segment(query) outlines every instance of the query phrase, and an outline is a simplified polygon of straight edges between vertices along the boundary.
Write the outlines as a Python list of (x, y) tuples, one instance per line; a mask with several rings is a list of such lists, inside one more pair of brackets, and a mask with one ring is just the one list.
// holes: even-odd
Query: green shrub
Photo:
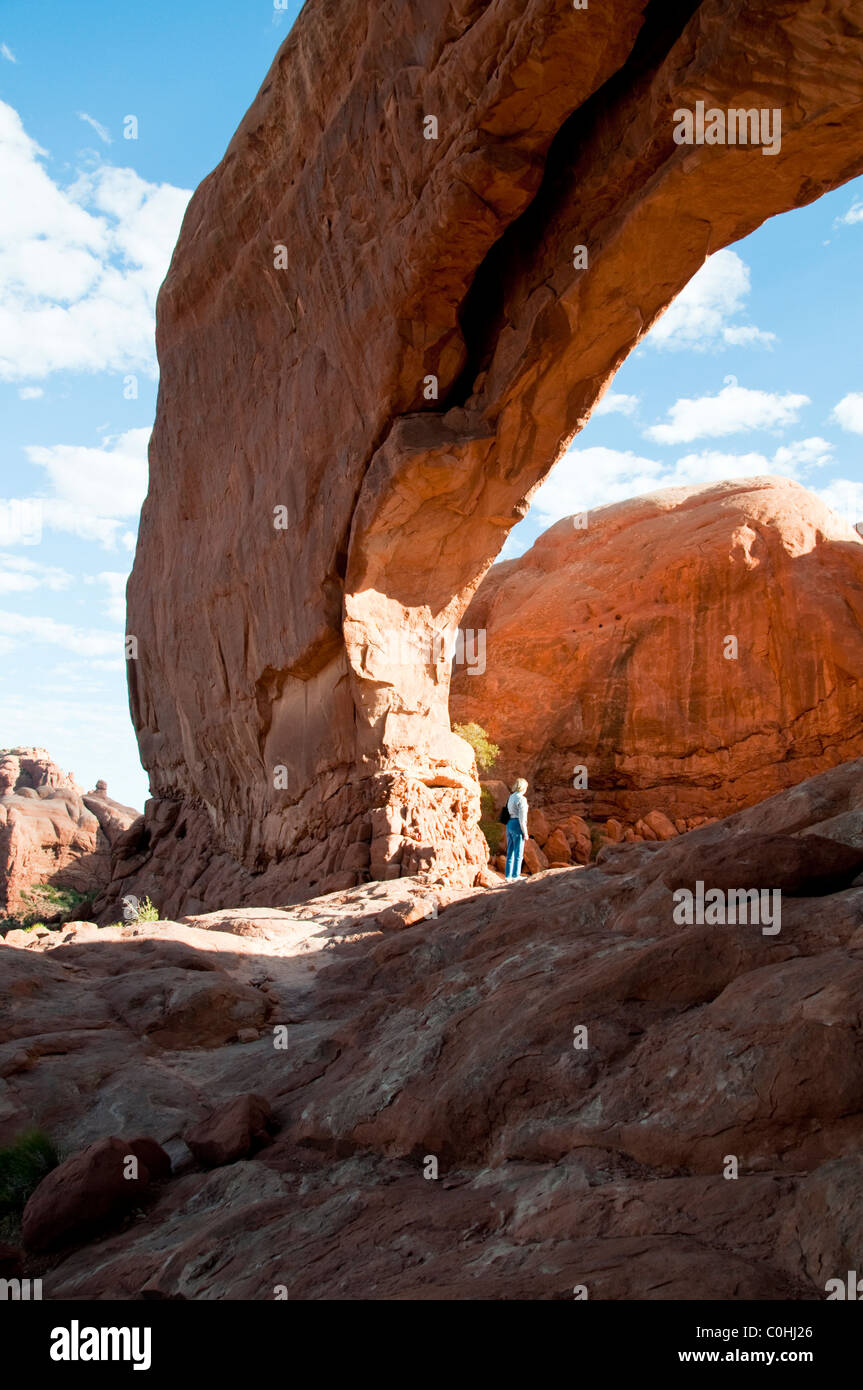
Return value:
[(38, 900), (54, 905), (57, 911), (71, 910), (87, 899), (87, 895), (74, 889), (59, 887), (46, 883), (32, 885), (31, 889), (22, 892), (21, 897), (26, 904)]
[(38, 925), (44, 925), (45, 916), (59, 916), (65, 920), (82, 902), (87, 901), (87, 895), (72, 889), (61, 888), (46, 883), (33, 885), (21, 893), (21, 909), (15, 914), (3, 918), (2, 925), (7, 931), (15, 928), (27, 930)]
[(0, 1150), (0, 1217), (18, 1219), (28, 1198), (42, 1180), (60, 1161), (58, 1153), (48, 1136), (38, 1128), (20, 1133), (11, 1145)]
[(147, 895), (139, 904), (138, 911), (135, 919), (135, 923), (155, 922), (159, 920), (159, 911)]
[(503, 852), (505, 830), (498, 818), (494, 800), (489, 790), (482, 790), (481, 795), (481, 808), (480, 829), (485, 837), (492, 855), (496, 855)]
[(491, 741), (486, 731), (476, 721), (465, 724), (456, 723), (452, 726), (453, 732), (468, 742), (474, 750), (478, 769), (480, 773), (487, 772), (493, 767), (500, 753), (500, 748)]

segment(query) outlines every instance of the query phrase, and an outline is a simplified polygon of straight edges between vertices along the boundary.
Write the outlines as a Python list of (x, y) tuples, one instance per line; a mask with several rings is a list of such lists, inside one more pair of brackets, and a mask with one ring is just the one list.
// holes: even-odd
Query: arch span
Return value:
[[(711, 253), (745, 235), (768, 217), (807, 202), (863, 171), (863, 23), (858, 0), (624, 0), (577, 9), (567, 0), (308, 0), (223, 159), (193, 196), (158, 306), (157, 339), (162, 376), (151, 450), (151, 478), (128, 595), (128, 631), (137, 637), (138, 659), (129, 663), (132, 715), (153, 791), (144, 822), (121, 846), (115, 887), (151, 894), (164, 913), (290, 898), (430, 868), (470, 879), (484, 860), (469, 749), (448, 731), (448, 662), (435, 659), (434, 634), (451, 635), (507, 533), (632, 348)], [(780, 112), (781, 147), (675, 143), (675, 111), (707, 108)]]

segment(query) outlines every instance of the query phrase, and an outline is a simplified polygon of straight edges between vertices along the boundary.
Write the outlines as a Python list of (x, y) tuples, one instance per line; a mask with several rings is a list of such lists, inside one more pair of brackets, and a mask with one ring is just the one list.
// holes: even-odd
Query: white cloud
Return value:
[(775, 472), (765, 454), (754, 452), (739, 455), (713, 450), (706, 450), (682, 456), (677, 462), (673, 471), (663, 482), (662, 486), (695, 486), (701, 484), (707, 486), (715, 482), (742, 477), (753, 477)]
[(120, 543), (127, 548), (131, 533), (121, 518), (137, 517), (147, 489), (147, 448), (150, 432), (149, 428), (138, 428), (105, 440), (101, 447), (57, 445), (49, 447), (27, 446), (26, 452), (31, 462), (45, 469), (52, 488), (43, 506), (44, 524), (51, 529), (65, 531), (113, 549)]
[(863, 393), (849, 393), (838, 402), (832, 413), (832, 417), (844, 430), (855, 433), (863, 434)]
[(109, 144), (113, 142), (110, 134), (106, 127), (88, 114), (84, 112), (79, 112), (78, 115), (81, 120), (90, 125), (104, 143)]
[(72, 576), (64, 570), (11, 554), (0, 554), (0, 593), (29, 592), (43, 588), (54, 591), (68, 589), (72, 581)]
[(0, 43), (0, 55), (6, 60), (12, 63), (17, 63), (17, 58), (5, 42)]
[(641, 397), (608, 391), (593, 410), (593, 415), (606, 415), (616, 413), (631, 417), (639, 403)]
[[(777, 448), (772, 458), (755, 451), (739, 454), (708, 450), (683, 455), (672, 465), (624, 451), (597, 446), (582, 449), (571, 447), (531, 500), (530, 521), (543, 530), (562, 518), (665, 488), (703, 486), (728, 479), (782, 475), (799, 481), (808, 469), (830, 461), (831, 444), (817, 436)], [(530, 543), (528, 530), (523, 523), (511, 533), (499, 559), (509, 559), (521, 554)]]
[(839, 478), (833, 480), (824, 488), (814, 489), (819, 497), (836, 513), (852, 526), (859, 522), (863, 522), (863, 482)]
[(131, 170), (101, 165), (62, 188), (45, 168), (46, 153), (26, 133), (14, 108), (0, 101), (0, 185), (15, 192), (0, 202), (0, 381), (39, 380), (54, 371), (143, 371), (156, 378), (153, 326), (156, 294), (167, 269), (189, 193), (169, 185), (148, 183)]
[(655, 348), (670, 350), (720, 350), (729, 346), (770, 346), (775, 340), (775, 334), (758, 329), (752, 325), (730, 322), (743, 311), (745, 300), (750, 290), (750, 269), (735, 251), (723, 249), (710, 256), (653, 327), (644, 342)]
[(570, 448), (535, 494), (531, 503), (531, 516), (544, 529), (560, 518), (653, 490), (662, 485), (663, 463), (639, 456), (630, 451), (620, 451), (602, 446), (594, 446), (582, 449)]
[(689, 442), (701, 437), (716, 437), (749, 430), (782, 428), (796, 421), (800, 408), (809, 403), (809, 398), (803, 395), (788, 393), (781, 395), (727, 384), (717, 395), (697, 398), (680, 398), (668, 411), (669, 421), (646, 428), (644, 434), (658, 443), (673, 444)]
[(751, 325), (725, 326), (722, 331), (723, 343), (728, 346), (745, 346), (756, 345), (767, 346), (775, 342), (775, 334), (761, 330)]
[(27, 616), (0, 609), (0, 634), (8, 642), (29, 647), (42, 644), (68, 650), (85, 657), (106, 657), (116, 654), (118, 648), (122, 653), (122, 635), (93, 629), (78, 628), (44, 616)]
[(819, 436), (815, 436), (777, 448), (774, 458), (775, 468), (791, 475), (799, 466), (805, 471), (813, 467), (822, 467), (833, 463), (833, 445)]
[(852, 225), (863, 222), (863, 200), (855, 201), (845, 214), (835, 219), (834, 225), (844, 224), (847, 225)]
[(734, 454), (716, 450), (705, 450), (680, 457), (672, 470), (663, 480), (662, 486), (692, 486), (702, 483), (706, 485), (721, 480), (764, 475), (780, 475), (800, 481), (812, 467), (820, 467), (832, 462), (832, 447), (827, 441), (814, 437), (777, 448), (772, 458), (755, 451), (742, 454)]
[(103, 571), (97, 575), (85, 577), (85, 584), (101, 584), (107, 591), (102, 600), (102, 607), (107, 617), (121, 624), (125, 622), (126, 609), (125, 592), (128, 575), (128, 571)]
[(23, 400), (29, 400), (41, 398), (44, 394), (43, 388), (39, 387), (21, 387), (18, 392), (19, 398)]

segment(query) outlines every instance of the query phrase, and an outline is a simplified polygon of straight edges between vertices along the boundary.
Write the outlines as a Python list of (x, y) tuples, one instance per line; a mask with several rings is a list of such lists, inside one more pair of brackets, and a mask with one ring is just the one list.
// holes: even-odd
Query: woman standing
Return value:
[(517, 880), (520, 875), (524, 850), (528, 832), (527, 827), (528, 806), (525, 796), (528, 784), (524, 778), (519, 777), (514, 782), (507, 803), (509, 818), (506, 827), (507, 850), (505, 876), (507, 882)]

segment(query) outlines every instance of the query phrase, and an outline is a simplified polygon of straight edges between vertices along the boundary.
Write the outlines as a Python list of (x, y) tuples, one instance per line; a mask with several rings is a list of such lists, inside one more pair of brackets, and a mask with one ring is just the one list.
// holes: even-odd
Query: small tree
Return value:
[(474, 751), (478, 769), (480, 773), (488, 772), (492, 769), (500, 753), (500, 748), (491, 741), (486, 731), (477, 722), (470, 722), (466, 724), (453, 724), (453, 732), (469, 743)]

